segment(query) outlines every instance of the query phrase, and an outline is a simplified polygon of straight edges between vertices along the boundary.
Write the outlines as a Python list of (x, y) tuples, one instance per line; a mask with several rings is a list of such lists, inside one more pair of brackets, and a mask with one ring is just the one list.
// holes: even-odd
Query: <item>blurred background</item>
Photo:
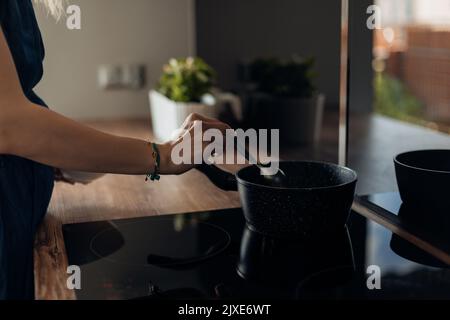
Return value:
[(376, 111), (385, 115), (402, 120), (420, 124), (450, 134), (450, 98), (449, 94), (450, 82), (450, 2), (445, 0), (433, 0), (429, 1), (419, 0), (401, 0), (397, 1), (377, 0), (383, 12), (383, 17), (386, 27), (375, 32), (374, 47), (374, 69), (376, 73), (374, 87), (376, 95), (375, 106)]
[[(371, 108), (360, 114), (354, 100), (350, 102), (350, 124), (349, 165), (358, 169), (360, 179), (359, 192), (364, 194), (378, 192), (393, 191), (397, 188), (392, 160), (397, 153), (420, 149), (450, 149), (450, 0), (375, 0), (374, 4), (378, 5), (381, 21), (381, 27), (372, 31), (373, 45), (371, 66), (373, 99), (370, 104)], [(361, 67), (356, 60), (358, 40), (353, 38), (351, 61), (351, 73), (356, 74)], [(352, 82), (350, 87), (351, 97), (358, 85)], [(353, 14), (352, 18), (357, 20), (357, 15)], [(353, 24), (352, 28), (356, 28), (358, 24)]]
[[(181, 57), (195, 54), (195, 29), (193, 0), (133, 0), (132, 2), (120, 0), (72, 0), (68, 3), (78, 5), (81, 9), (81, 30), (68, 30), (64, 16), (57, 24), (39, 5), (36, 11), (46, 49), (45, 72), (43, 80), (38, 87), (38, 91), (53, 109), (66, 115), (78, 119), (104, 119), (108, 118), (149, 116), (148, 97), (148, 90), (155, 84), (161, 73), (163, 64), (171, 57)], [(101, 88), (98, 80), (101, 66), (110, 67), (112, 75), (110, 81), (114, 82), (114, 68), (124, 68), (130, 65), (144, 65), (147, 79), (145, 86), (139, 89)]]
[[(119, 133), (119, 128), (140, 127), (130, 133), (152, 131), (157, 140), (163, 140), (188, 112), (195, 111), (219, 117), (237, 127), (260, 129), (280, 128), (282, 158), (338, 161), (339, 78), (341, 39), (341, 1), (318, 0), (310, 1), (280, 0), (132, 0), (71, 0), (71, 4), (80, 5), (82, 15), (82, 30), (67, 30), (64, 18), (57, 23), (38, 7), (37, 12), (47, 51), (44, 78), (37, 91), (54, 110), (97, 127)], [(349, 166), (359, 170), (359, 194), (396, 190), (392, 158), (399, 152), (422, 148), (448, 148), (450, 144), (450, 0), (350, 0), (350, 84), (349, 88), (350, 122)], [(380, 8), (381, 28), (373, 30), (367, 29), (368, 7), (373, 3)]]

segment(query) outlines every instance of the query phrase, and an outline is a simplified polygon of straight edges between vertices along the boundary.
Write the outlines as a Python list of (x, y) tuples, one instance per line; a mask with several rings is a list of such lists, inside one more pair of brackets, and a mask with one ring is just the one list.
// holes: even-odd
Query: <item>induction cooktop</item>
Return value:
[[(259, 298), (294, 299), (329, 298), (335, 299), (424, 298), (450, 298), (450, 270), (397, 235), (353, 212), (341, 234), (327, 237), (313, 243), (303, 243), (296, 240), (270, 238), (262, 235), (246, 225), (241, 209), (224, 210), (63, 225), (63, 230), (69, 265), (79, 265), (81, 270), (81, 289), (76, 291), (77, 299), (236, 299)], [(379, 272), (380, 288), (369, 283), (376, 272)]]
[[(372, 210), (379, 218), (388, 222), (388, 224), (401, 232), (406, 232), (426, 242), (443, 253), (447, 258), (450, 257), (450, 233), (447, 231), (450, 230), (450, 216), (449, 212), (437, 212), (433, 210), (424, 211), (407, 205), (402, 202), (399, 193), (392, 192), (390, 193), (381, 193), (357, 197), (356, 201)], [(435, 261), (434, 265), (441, 265), (441, 262)], [(418, 252), (417, 257), (420, 257), (420, 252)], [(411, 250), (415, 250), (412, 246)]]

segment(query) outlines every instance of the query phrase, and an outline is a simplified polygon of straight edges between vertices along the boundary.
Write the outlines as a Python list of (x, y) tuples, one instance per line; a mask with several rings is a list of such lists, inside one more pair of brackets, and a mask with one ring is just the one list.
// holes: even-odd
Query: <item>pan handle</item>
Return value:
[(236, 177), (232, 174), (228, 172), (222, 170), (214, 165), (209, 165), (204, 163), (195, 168), (208, 177), (209, 180), (217, 187), (225, 191), (238, 191)]

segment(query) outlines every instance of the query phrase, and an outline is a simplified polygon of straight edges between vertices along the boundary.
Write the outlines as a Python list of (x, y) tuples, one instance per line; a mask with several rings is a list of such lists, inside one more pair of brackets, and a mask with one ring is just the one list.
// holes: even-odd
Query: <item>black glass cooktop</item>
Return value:
[(216, 211), (64, 225), (63, 232), (70, 265), (78, 265), (81, 269), (81, 289), (76, 291), (78, 299), (197, 299), (281, 298), (294, 299), (325, 298), (340, 299), (354, 298), (359, 299), (397, 298), (402, 299), (450, 298), (450, 270), (401, 238), (379, 225), (369, 221), (355, 213), (351, 214), (347, 227), (338, 235), (333, 235), (314, 243), (300, 243), (294, 240), (278, 240), (263, 236), (246, 225), (240, 208)]
[[(450, 258), (450, 212), (439, 212), (432, 210), (426, 210), (414, 208), (402, 203), (399, 193), (382, 193), (358, 197), (356, 201), (371, 209), (381, 218), (397, 229), (403, 231), (407, 232), (418, 238), (427, 242), (427, 243), (443, 252), (449, 260)], [(434, 265), (440, 265), (440, 262), (435, 262)], [(419, 262), (425, 258), (423, 256)], [(421, 256), (418, 253), (417, 257)]]

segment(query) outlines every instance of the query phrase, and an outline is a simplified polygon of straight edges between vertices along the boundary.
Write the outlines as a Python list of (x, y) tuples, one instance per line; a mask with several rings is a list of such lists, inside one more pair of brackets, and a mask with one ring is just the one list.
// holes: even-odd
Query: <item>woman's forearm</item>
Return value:
[[(145, 174), (154, 170), (154, 161), (152, 157), (152, 149), (148, 142), (143, 140), (115, 136), (98, 131), (76, 122), (49, 110), (32, 104), (27, 101), (14, 106), (15, 110), (2, 124), (3, 138), (7, 140), (5, 153), (16, 155), (59, 168), (73, 170), (104, 173), (137, 174)], [(161, 173), (170, 173), (168, 154), (166, 145), (160, 145), (161, 161)]]
[[(0, 26), (0, 154), (7, 154), (19, 156), (62, 169), (103, 173), (140, 174), (153, 173), (155, 166), (151, 146), (147, 141), (110, 135), (85, 126), (40, 106), (31, 103), (24, 95), (8, 44)], [(196, 128), (213, 129), (219, 129), (224, 133), (230, 127), (216, 120), (192, 114), (185, 121), (178, 135), (170, 142), (159, 146), (161, 160), (159, 173), (164, 174), (180, 174), (194, 168), (192, 162), (174, 165), (170, 158), (172, 147), (186, 138), (190, 139)]]

